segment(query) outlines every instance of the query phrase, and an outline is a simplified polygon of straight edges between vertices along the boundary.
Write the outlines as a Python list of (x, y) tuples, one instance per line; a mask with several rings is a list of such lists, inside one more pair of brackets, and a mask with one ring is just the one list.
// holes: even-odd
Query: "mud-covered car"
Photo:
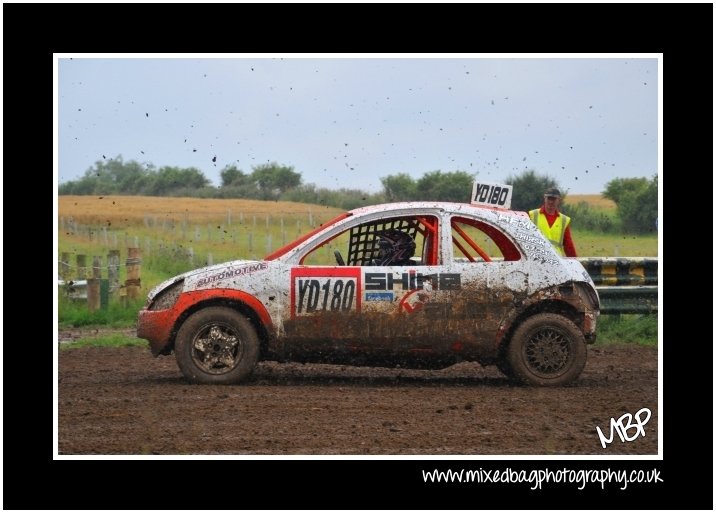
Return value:
[(179, 368), (190, 382), (224, 384), (245, 381), (260, 360), (288, 361), (419, 368), (443, 368), (462, 361), (476, 361), (484, 365), (495, 365), (513, 380), (533, 385), (563, 385), (578, 378), (588, 358), (586, 344), (595, 342), (600, 303), (593, 282), (578, 260), (560, 257), (523, 212), (456, 203), (410, 202), (365, 207), (346, 212), (259, 261), (239, 260), (206, 267), (177, 276), (152, 289), (138, 320), (138, 337), (148, 340), (154, 356), (175, 353)]

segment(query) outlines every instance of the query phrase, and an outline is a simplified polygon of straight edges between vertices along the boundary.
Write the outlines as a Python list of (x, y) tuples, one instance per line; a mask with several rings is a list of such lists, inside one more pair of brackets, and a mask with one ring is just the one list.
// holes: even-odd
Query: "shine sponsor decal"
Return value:
[(404, 290), (420, 290), (424, 288), (427, 283), (431, 285), (432, 290), (459, 290), (461, 287), (461, 275), (458, 273), (440, 273), (425, 275), (413, 270), (400, 274), (396, 274), (389, 272), (365, 272), (365, 291), (386, 290), (390, 291), (399, 286)]
[(233, 269), (232, 268), (228, 268), (219, 272), (200, 279), (197, 283), (197, 287), (199, 287), (223, 280), (229, 279), (267, 269), (268, 265), (269, 264), (261, 262), (262, 263), (251, 264), (246, 266)]
[(301, 317), (329, 312), (345, 313), (352, 312), (359, 312), (361, 308), (361, 294), (362, 290), (360, 268), (348, 268), (344, 269), (330, 268), (312, 268), (294, 268), (291, 272), (291, 318)]

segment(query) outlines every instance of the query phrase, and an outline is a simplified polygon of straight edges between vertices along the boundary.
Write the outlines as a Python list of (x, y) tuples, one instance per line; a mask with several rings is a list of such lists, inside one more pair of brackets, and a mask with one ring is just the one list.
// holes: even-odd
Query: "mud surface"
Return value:
[[(440, 371), (425, 371), (321, 365), (261, 363), (248, 383), (235, 386), (190, 385), (183, 379), (173, 356), (153, 358), (147, 348), (78, 348), (59, 351), (59, 454), (256, 455), (646, 455), (658, 453), (658, 355), (656, 347), (624, 346), (589, 347), (586, 369), (573, 385), (560, 388), (533, 388), (511, 385), (496, 368), (462, 363)], [(623, 443), (614, 432), (614, 441), (603, 450), (595, 427), (599, 426), (608, 436), (610, 420), (648, 407), (652, 414), (643, 436)]]

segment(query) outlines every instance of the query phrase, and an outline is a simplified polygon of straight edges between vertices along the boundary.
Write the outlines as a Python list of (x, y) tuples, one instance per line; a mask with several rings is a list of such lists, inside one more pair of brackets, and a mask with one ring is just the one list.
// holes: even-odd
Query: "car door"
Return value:
[[(286, 350), (293, 355), (303, 352), (315, 355), (320, 352), (378, 353), (400, 351), (411, 344), (415, 330), (406, 314), (416, 312), (423, 307), (423, 289), (430, 289), (432, 276), (437, 274), (438, 248), (438, 217), (428, 212), (393, 216), (375, 216), (363, 222), (354, 224), (320, 242), (290, 272), (290, 310), (283, 327)], [(414, 242), (414, 248), (403, 262), (387, 262), (379, 258), (381, 237), (388, 232), (400, 232)]]
[(453, 294), (451, 322), (448, 330), (454, 338), (458, 337), (468, 346), (465, 351), (473, 351), (483, 356), (490, 355), (495, 349), (495, 342), (500, 326), (507, 315), (526, 295), (528, 288), (527, 266), (521, 252), (511, 239), (497, 227), (476, 217), (465, 215), (451, 216), (449, 223), (450, 251), (448, 257), (451, 263), (447, 267), (460, 278), (460, 289)]

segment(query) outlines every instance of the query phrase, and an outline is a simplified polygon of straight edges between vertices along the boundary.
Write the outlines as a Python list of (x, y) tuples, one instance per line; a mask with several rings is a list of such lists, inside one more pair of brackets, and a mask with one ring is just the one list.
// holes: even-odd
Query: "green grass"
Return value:
[(579, 257), (658, 257), (658, 239), (656, 234), (636, 235), (609, 234), (574, 229), (572, 233), (572, 237)]
[(79, 339), (75, 341), (67, 343), (63, 343), (59, 345), (60, 350), (65, 350), (84, 347), (125, 347), (134, 346), (147, 347), (148, 345), (146, 340), (130, 337), (120, 334), (109, 334), (96, 337), (90, 337)]
[(633, 344), (640, 345), (658, 345), (658, 320), (656, 315), (640, 315), (615, 315), (601, 316), (598, 322), (597, 329), (597, 345)]
[(136, 325), (138, 311), (146, 301), (146, 294), (142, 294), (137, 300), (128, 301), (126, 307), (121, 304), (119, 300), (114, 298), (110, 300), (107, 309), (100, 309), (94, 312), (88, 312), (86, 300), (73, 300), (63, 297), (61, 288), (58, 304), (58, 319), (60, 328), (73, 328), (98, 326), (116, 328), (124, 328)]

